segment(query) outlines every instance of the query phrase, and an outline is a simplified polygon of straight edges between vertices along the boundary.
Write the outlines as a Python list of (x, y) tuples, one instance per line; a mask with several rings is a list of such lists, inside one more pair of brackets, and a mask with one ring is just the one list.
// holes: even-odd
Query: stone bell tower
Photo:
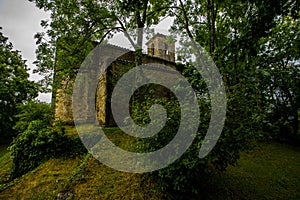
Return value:
[(168, 61), (175, 62), (175, 41), (172, 41), (168, 42), (167, 40), (167, 36), (159, 33), (158, 33), (152, 37), (146, 44), (147, 45), (148, 53), (149, 56), (158, 57)]

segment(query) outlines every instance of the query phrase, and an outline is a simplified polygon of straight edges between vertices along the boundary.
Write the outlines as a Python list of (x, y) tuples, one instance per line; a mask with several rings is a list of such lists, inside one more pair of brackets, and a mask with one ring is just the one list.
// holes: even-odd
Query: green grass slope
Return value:
[(235, 167), (229, 167), (226, 173), (219, 175), (214, 181), (214, 188), (210, 188), (215, 193), (210, 199), (287, 199), (300, 199), (300, 148), (291, 146), (286, 144), (272, 143), (261, 143), (249, 154), (242, 154), (237, 166)]
[[(140, 174), (133, 174), (120, 172), (105, 166), (88, 154), (73, 158), (61, 158), (51, 159), (41, 165), (36, 169), (19, 178), (13, 182), (8, 183), (7, 179), (12, 162), (9, 153), (5, 148), (0, 148), (0, 199), (55, 199), (59, 196), (65, 195), (72, 199), (165, 199), (171, 196), (175, 199), (176, 195), (170, 195), (163, 193), (155, 180), (151, 180)], [(243, 153), (236, 167), (229, 167), (227, 172), (218, 174), (207, 187), (205, 192), (207, 195), (200, 194), (207, 199), (300, 199), (300, 149), (288, 145), (276, 143), (260, 143), (253, 151), (248, 154)], [(107, 133), (113, 135), (118, 133), (118, 129), (109, 129)], [(73, 135), (75, 130), (68, 128), (68, 134)], [(114, 142), (118, 143), (118, 138), (116, 137)]]

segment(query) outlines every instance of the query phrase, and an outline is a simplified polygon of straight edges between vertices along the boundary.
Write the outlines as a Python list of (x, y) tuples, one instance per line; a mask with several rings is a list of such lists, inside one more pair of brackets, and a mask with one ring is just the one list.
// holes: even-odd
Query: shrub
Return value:
[(30, 102), (27, 104), (23, 104), (19, 106), (18, 107), (18, 114), (15, 116), (18, 120), (13, 128), (18, 132), (16, 133), (21, 133), (25, 131), (27, 128), (30, 122), (37, 120), (41, 120), (46, 124), (50, 125), (53, 117), (53, 113), (50, 105), (45, 103), (37, 102)]
[[(158, 180), (161, 179), (168, 184), (162, 184), (168, 190), (172, 190), (172, 193), (176, 192), (176, 195), (179, 199), (179, 194), (183, 194), (183, 200), (187, 198), (186, 194), (197, 194), (203, 189), (215, 172), (224, 171), (230, 165), (235, 165), (238, 159), (241, 150), (247, 150), (250, 146), (250, 141), (252, 132), (249, 128), (245, 128), (239, 121), (232, 117), (231, 120), (227, 120), (222, 134), (213, 150), (204, 158), (200, 159), (198, 155), (209, 125), (211, 113), (210, 101), (204, 98), (199, 98), (198, 101), (201, 114), (200, 123), (197, 134), (192, 144), (184, 154), (175, 162), (167, 167), (158, 171), (148, 174), (151, 176), (156, 176)], [(156, 135), (150, 138), (145, 139), (141, 139), (142, 141), (138, 146), (137, 150), (140, 152), (151, 152), (161, 148), (168, 144), (173, 138), (177, 131), (180, 124), (180, 106), (175, 96), (170, 95), (168, 98), (158, 98), (154, 96), (151, 96), (151, 87), (149, 90), (143, 89), (144, 95), (139, 95), (145, 99), (143, 99), (135, 104), (132, 105), (132, 117), (137, 124), (144, 125), (150, 122), (148, 112), (151, 105), (158, 103), (165, 107), (167, 111), (167, 121), (163, 129)], [(231, 112), (227, 114), (231, 117), (232, 113)], [(182, 88), (176, 88), (180, 90)], [(157, 120), (161, 119), (153, 119)]]
[(68, 138), (64, 134), (64, 130), (60, 128), (54, 127), (49, 127), (45, 122), (40, 120), (36, 120), (29, 123), (28, 128), (22, 133), (17, 136), (14, 140), (12, 146), (9, 147), (12, 152), (13, 160), (13, 168), (12, 173), (13, 177), (18, 177), (35, 168), (44, 161), (52, 157), (61, 155), (67, 150), (68, 146)]

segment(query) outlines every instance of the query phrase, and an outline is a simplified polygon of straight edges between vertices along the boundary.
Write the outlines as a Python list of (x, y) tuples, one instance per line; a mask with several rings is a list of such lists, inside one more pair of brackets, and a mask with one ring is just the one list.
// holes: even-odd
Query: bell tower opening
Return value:
[(173, 40), (169, 42), (167, 39), (167, 36), (159, 33), (158, 33), (155, 35), (146, 43), (148, 51), (148, 55), (161, 58), (168, 61), (175, 62), (175, 41), (173, 41)]

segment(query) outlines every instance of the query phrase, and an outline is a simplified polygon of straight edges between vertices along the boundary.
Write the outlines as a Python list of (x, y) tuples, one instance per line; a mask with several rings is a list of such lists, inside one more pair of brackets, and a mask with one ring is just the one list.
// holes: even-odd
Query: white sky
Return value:
[[(43, 19), (48, 19), (50, 15), (43, 11), (38, 9), (35, 5), (27, 0), (0, 0), (0, 25), (3, 29), (1, 31), (9, 40), (13, 45), (15, 49), (21, 51), (22, 57), (25, 60), (27, 60), (26, 64), (31, 70), (35, 67), (33, 63), (35, 59), (35, 50), (36, 48), (34, 36), (37, 32), (43, 31), (40, 25), (40, 21)], [(50, 94), (40, 94), (39, 97), (40, 100), (50, 102)], [(30, 79), (35, 80), (39, 79), (39, 76), (31, 74)]]

